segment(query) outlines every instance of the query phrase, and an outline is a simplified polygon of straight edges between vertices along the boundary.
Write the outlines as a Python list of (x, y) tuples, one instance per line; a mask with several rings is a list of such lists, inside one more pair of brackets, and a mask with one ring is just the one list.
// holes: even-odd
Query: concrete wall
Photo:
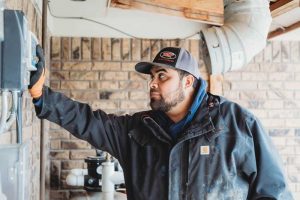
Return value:
[[(179, 45), (178, 41), (146, 40), (107, 38), (67, 38), (51, 37), (51, 66), (50, 85), (55, 90), (60, 91), (77, 100), (88, 103), (95, 109), (101, 108), (110, 113), (124, 114), (146, 109), (148, 105), (148, 92), (147, 77), (134, 72), (134, 64), (141, 60), (151, 61), (159, 49), (165, 46), (175, 46)], [(300, 94), (300, 59), (299, 42), (270, 42), (265, 50), (260, 54), (248, 65), (240, 71), (225, 73), (220, 85), (220, 93), (224, 96), (245, 106), (257, 115), (262, 121), (278, 149), (284, 163), (291, 189), (296, 197), (300, 199), (300, 149), (300, 106), (299, 102)], [(87, 193), (80, 188), (66, 186), (65, 179), (70, 169), (87, 167), (82, 160), (87, 156), (95, 155), (95, 151), (86, 143), (75, 138), (54, 124), (50, 124), (50, 131), (51, 145), (50, 149), (51, 171), (51, 199), (71, 199), (79, 196), (83, 196)], [(195, 57), (199, 59), (199, 44), (197, 40), (187, 40), (184, 45)], [(204, 78), (208, 81), (209, 77), (200, 59), (201, 65), (200, 69)]]

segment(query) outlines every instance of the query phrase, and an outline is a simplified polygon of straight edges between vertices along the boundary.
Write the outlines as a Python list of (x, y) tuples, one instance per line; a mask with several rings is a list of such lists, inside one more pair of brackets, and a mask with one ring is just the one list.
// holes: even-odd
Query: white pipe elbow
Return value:
[(121, 172), (115, 171), (110, 177), (110, 181), (114, 183), (115, 185), (118, 184), (124, 183), (125, 181), (124, 182), (124, 177), (123, 172)]
[(269, 8), (269, 2), (266, 0), (224, 0), (225, 8), (224, 12), (225, 16), (224, 26), (218, 27), (214, 26), (201, 31), (201, 35), (204, 42), (202, 47), (203, 51), (203, 59), (211, 74), (217, 74), (240, 68), (246, 64), (266, 46), (267, 37), (270, 25), (272, 20)]
[(69, 174), (68, 175), (66, 179), (66, 183), (71, 186), (84, 186), (84, 176), (82, 175), (75, 175), (71, 173)]
[(86, 169), (73, 169), (69, 172), (72, 174), (77, 176), (82, 175), (87, 175), (88, 174), (88, 170)]

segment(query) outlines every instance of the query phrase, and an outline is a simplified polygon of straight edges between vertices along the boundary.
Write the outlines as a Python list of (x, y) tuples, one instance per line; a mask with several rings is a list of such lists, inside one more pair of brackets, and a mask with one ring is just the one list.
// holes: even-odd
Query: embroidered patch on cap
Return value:
[(160, 53), (160, 57), (166, 59), (175, 59), (176, 58), (176, 54), (172, 52), (168, 51), (164, 51)]
[(201, 146), (200, 149), (200, 154), (203, 155), (209, 155), (210, 153), (210, 147), (208, 146)]

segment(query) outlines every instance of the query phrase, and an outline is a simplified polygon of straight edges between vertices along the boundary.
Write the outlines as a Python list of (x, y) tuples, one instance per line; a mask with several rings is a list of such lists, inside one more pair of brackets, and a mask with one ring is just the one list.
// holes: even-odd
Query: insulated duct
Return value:
[(206, 66), (211, 74), (218, 74), (241, 68), (247, 63), (266, 46), (267, 37), (270, 25), (272, 20), (269, 8), (269, 0), (224, 0), (224, 25), (220, 27), (215, 26), (205, 29), (200, 32), (203, 43), (201, 45), (203, 59)]

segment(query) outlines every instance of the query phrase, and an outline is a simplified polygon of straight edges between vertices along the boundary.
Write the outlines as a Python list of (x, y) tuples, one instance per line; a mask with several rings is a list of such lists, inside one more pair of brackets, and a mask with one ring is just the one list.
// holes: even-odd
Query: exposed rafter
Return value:
[(224, 9), (223, 0), (208, 0), (210, 1), (202, 0), (182, 0), (178, 1), (174, 0), (111, 0), (111, 7), (115, 7), (127, 9), (135, 9), (142, 10), (164, 14), (183, 17), (194, 20), (200, 21), (204, 23), (212, 24), (217, 25), (223, 25), (224, 19)]

